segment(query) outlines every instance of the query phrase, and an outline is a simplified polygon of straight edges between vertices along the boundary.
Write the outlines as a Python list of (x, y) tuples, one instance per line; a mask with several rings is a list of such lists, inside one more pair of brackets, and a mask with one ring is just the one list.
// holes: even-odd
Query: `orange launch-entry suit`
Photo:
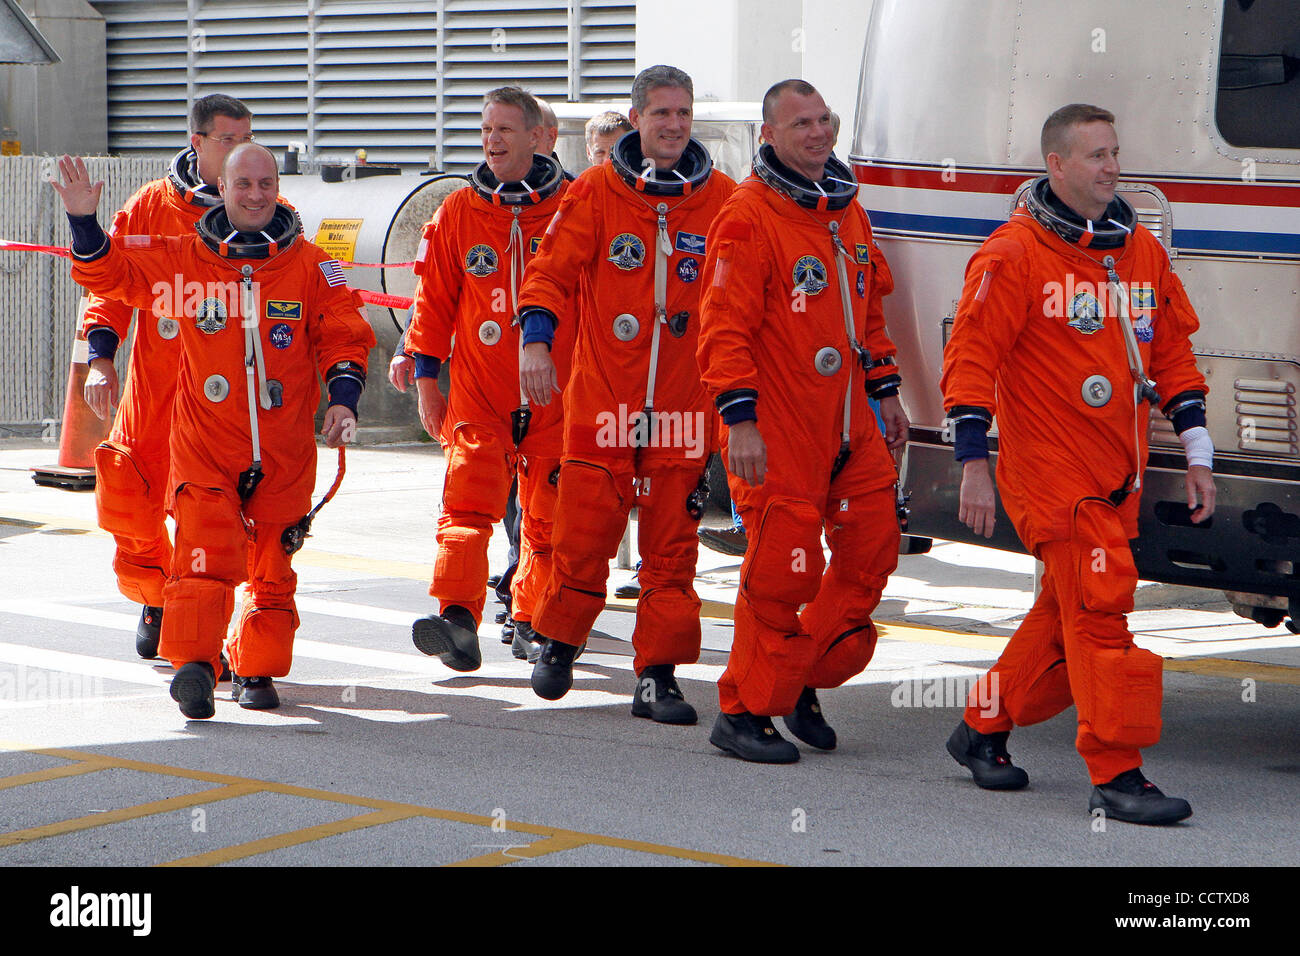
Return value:
[(1128, 541), (1137, 535), (1140, 478), (1146, 466), (1149, 406), (1135, 397), (1133, 365), (1120, 323), (1130, 322), (1144, 371), (1157, 383), (1166, 415), (1194, 405), (1202, 411), (1206, 385), (1188, 343), (1199, 322), (1160, 242), (1137, 222), (1106, 247), (1070, 241), (1038, 221), (1023, 204), (970, 260), (952, 334), (944, 352), (943, 394), (950, 419), (988, 424), (996, 413), (998, 430), (997, 493), (1024, 545), (1046, 565), (1040, 595), (996, 664), (972, 691), (964, 720), (980, 734), (994, 734), (1047, 719), (1075, 703), (1078, 723), (1076, 745), (1097, 785), (1141, 765), (1139, 749), (1158, 742), (1161, 728), (1162, 670), (1160, 657), (1135, 646), (1124, 615), (1132, 609), (1137, 573)]
[[(295, 213), (281, 205), (266, 233), (277, 237), (271, 242), (234, 239), (223, 207), (214, 208), (200, 221), (198, 234), (176, 237), (116, 235), (100, 257), (74, 261), (73, 278), (91, 290), (146, 311), (163, 301), (177, 317), (182, 351), (172, 425), (172, 460), (166, 501), (177, 522), (176, 546), (165, 598), (160, 654), (176, 664), (204, 660), (220, 671), (219, 655), (233, 609), (233, 588), (247, 577), (251, 581), (236, 636), (228, 648), (231, 667), (239, 675), (275, 677), (288, 673), (297, 616), (293, 598), (297, 580), (281, 541), (282, 532), (308, 512), (317, 471), (313, 419), (320, 398), (318, 374), (327, 380), (333, 404), (356, 405), (374, 336), (357, 295), (346, 288), (339, 265), (302, 237)], [(241, 479), (259, 462), (261, 481), (241, 503)], [(256, 413), (250, 417), (250, 388)]]
[[(521, 408), (519, 357), (521, 329), (514, 323), (515, 303), (526, 265), (535, 257), (546, 227), (559, 205), (566, 186), (558, 161), (538, 155), (524, 184), (499, 184), (483, 163), (471, 178), (472, 186), (449, 195), (425, 229), (415, 268), (419, 280), (415, 311), (405, 339), (406, 351), (417, 356), (417, 374), (437, 374), (437, 364), (451, 354), (450, 391), (440, 440), (448, 463), (437, 533), (438, 551), (430, 592), (443, 608), (455, 604), (470, 610), (476, 625), (481, 622), (488, 576), (488, 546), (492, 525), (502, 518), (512, 476), (517, 470), (522, 508), (520, 564), (512, 582), (513, 618), (529, 622), (550, 574), (551, 541), (556, 499), (555, 481), (563, 442), (563, 413), (560, 401), (529, 408), (527, 432), (516, 445), (514, 424)], [(562, 323), (551, 349), (561, 389), (567, 380), (575, 333), (574, 322)], [(560, 311), (572, 315), (572, 296)]]
[[(882, 316), (881, 299), (893, 289), (891, 274), (852, 186), (833, 202), (783, 188), (784, 179), (770, 177), (774, 156), (766, 145), (755, 160), (755, 172), (738, 187), (710, 230), (698, 360), (706, 386), (728, 426), (755, 419), (766, 448), (766, 479), (758, 486), (729, 475), (731, 493), (749, 536), (736, 603), (735, 630), (728, 667), (719, 680), (720, 708), (729, 714), (786, 715), (792, 711), (804, 688), (834, 688), (863, 670), (872, 656), (878, 635), (870, 617), (897, 562), (899, 531), (895, 506), (896, 470), (867, 398), (896, 396), (900, 378)], [(833, 553), (828, 566), (822, 557), (823, 530)], [(723, 428), (723, 457), (726, 462), (731, 428)]]
[[(569, 382), (564, 392), (564, 441), (553, 544), (553, 573), (533, 622), (538, 635), (575, 647), (583, 643), (605, 603), (608, 563), (616, 553), (631, 507), (639, 508), (640, 590), (634, 634), (634, 670), (697, 661), (700, 647), (699, 599), (692, 587), (697, 556), (696, 516), (689, 511), (715, 440), (714, 415), (700, 381), (694, 355), (699, 329), (699, 302), (708, 227), (735, 184), (714, 169), (704, 149), (693, 139), (677, 166), (688, 171), (668, 185), (641, 176), (638, 133), (631, 132), (617, 143), (612, 161), (585, 171), (570, 187), (528, 273), (520, 300), (521, 314), (537, 308), (552, 314), (559, 329), (577, 323), (577, 339)], [(576, 316), (565, 309), (576, 289), (579, 304)], [(648, 403), (654, 415), (643, 417)]]

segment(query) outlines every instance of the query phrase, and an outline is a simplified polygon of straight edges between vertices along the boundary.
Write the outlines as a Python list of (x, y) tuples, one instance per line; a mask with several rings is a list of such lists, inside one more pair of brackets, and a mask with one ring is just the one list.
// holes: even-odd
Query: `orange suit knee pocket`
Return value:
[(288, 674), (291, 666), (293, 637), (300, 622), (291, 598), (288, 607), (270, 607), (246, 601), (242, 612), (236, 639), (231, 648), (231, 665), (233, 670), (242, 676), (282, 677)]
[(137, 540), (152, 540), (163, 530), (163, 502), (160, 489), (151, 489), (140, 466), (127, 448), (113, 442), (104, 442), (95, 448), (94, 457), (97, 478), (95, 492), (99, 526), (108, 533)]
[(749, 712), (766, 715), (784, 715), (792, 710), (807, 681), (816, 651), (813, 639), (807, 633), (782, 633), (766, 625), (758, 619), (746, 601), (739, 601), (736, 610), (736, 635), (728, 662), (728, 670), (734, 673), (738, 695)]
[(1089, 700), (1080, 707), (1080, 717), (1088, 722), (1097, 738), (1113, 747), (1138, 748), (1154, 745), (1159, 740), (1161, 731), (1162, 679), (1162, 660), (1158, 655), (1136, 646), (1119, 648), (1102, 648), (1091, 652), (1084, 667), (1088, 670), (1087, 691)]
[(504, 513), (511, 482), (510, 467), (504, 446), (496, 435), (488, 429), (462, 426), (456, 429), (452, 438), (443, 493), (443, 507), (446, 512), (469, 512), (498, 518)]
[(798, 605), (812, 601), (817, 594), (825, 564), (821, 543), (821, 514), (812, 503), (794, 498), (772, 497), (762, 511), (757, 530), (742, 568), (741, 585), (751, 600)]
[(1125, 614), (1132, 610), (1137, 578), (1137, 571), (1119, 513), (1113, 505), (1105, 499), (1088, 497), (1076, 503), (1071, 522), (1071, 540), (1082, 604), (1087, 610), (1108, 613)]
[(246, 579), (248, 563), (249, 540), (233, 497), (219, 490), (186, 483), (177, 490), (174, 510), (177, 522), (176, 542), (173, 560), (173, 575), (177, 577), (202, 577), (222, 580), (232, 587)]
[(556, 509), (552, 544), (553, 552), (558, 556), (562, 551), (566, 564), (585, 566), (581, 576), (586, 577), (585, 563), (592, 561), (605, 565), (616, 552), (623, 535), (630, 503), (620, 491), (615, 475), (605, 466), (577, 460), (568, 460), (561, 465), (559, 479), (559, 498), (565, 505), (564, 510)]
[(193, 577), (170, 580), (164, 590), (165, 604), (160, 643), (160, 654), (171, 661), (216, 661), (233, 611), (234, 599), (233, 586), (219, 580)]

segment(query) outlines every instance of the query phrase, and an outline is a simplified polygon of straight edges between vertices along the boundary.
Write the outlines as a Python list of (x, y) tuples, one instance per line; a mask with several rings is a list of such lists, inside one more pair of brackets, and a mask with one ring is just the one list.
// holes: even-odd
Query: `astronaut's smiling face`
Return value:
[(1114, 197), (1120, 173), (1118, 140), (1114, 125), (1099, 120), (1073, 126), (1068, 132), (1067, 145), (1064, 153), (1049, 153), (1048, 169), (1052, 191), (1068, 206), (1078, 214), (1090, 220), (1098, 220)]
[(228, 155), (218, 182), (219, 191), (224, 201), (227, 215), (232, 227), (243, 232), (258, 232), (266, 228), (275, 213), (278, 193), (278, 172), (274, 157), (264, 148), (250, 144), (235, 147)]
[(693, 100), (691, 93), (682, 87), (672, 86), (658, 86), (647, 91), (644, 111), (638, 111), (634, 106), (629, 112), (630, 122), (639, 131), (643, 157), (654, 162), (657, 169), (670, 169), (677, 163), (688, 145), (692, 130)]
[(519, 106), (498, 102), (490, 102), (484, 108), (481, 130), (484, 153), (489, 168), (500, 182), (517, 182), (523, 180), (531, 169), (534, 154), (539, 148), (542, 126), (527, 128), (524, 112)]

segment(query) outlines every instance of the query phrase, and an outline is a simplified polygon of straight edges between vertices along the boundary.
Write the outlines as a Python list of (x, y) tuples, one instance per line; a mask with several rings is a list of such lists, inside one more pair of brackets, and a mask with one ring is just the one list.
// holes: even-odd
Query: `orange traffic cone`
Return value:
[(77, 328), (74, 338), (60, 436), (58, 465), (31, 468), (34, 483), (39, 485), (62, 488), (68, 490), (91, 490), (95, 487), (94, 448), (109, 435), (112, 422), (100, 420), (84, 401), (83, 390), (88, 374), (88, 345), (81, 328), (81, 320), (89, 300), (83, 296), (79, 304)]

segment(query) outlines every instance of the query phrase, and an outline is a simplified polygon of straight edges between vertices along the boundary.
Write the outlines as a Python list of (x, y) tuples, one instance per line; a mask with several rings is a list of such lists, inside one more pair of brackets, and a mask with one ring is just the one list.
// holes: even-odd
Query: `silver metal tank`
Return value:
[[(281, 175), (280, 192), (297, 210), (303, 222), (305, 236), (342, 260), (370, 264), (401, 264), (413, 261), (423, 229), (447, 196), (467, 182), (460, 176), (381, 175), (356, 178), (345, 168), (342, 182), (326, 182), (317, 174)], [(398, 393), (387, 383), (387, 367), (406, 320), (406, 309), (370, 304), (367, 309), (378, 343), (370, 355), (367, 385), (360, 410), (363, 440), (384, 437), (394, 428), (393, 437), (415, 437), (420, 431), (412, 395)], [(378, 268), (367, 266), (344, 266), (348, 284), (355, 289), (408, 298), (414, 296), (415, 277), (411, 268)], [(322, 220), (334, 222), (338, 227), (321, 234)]]

